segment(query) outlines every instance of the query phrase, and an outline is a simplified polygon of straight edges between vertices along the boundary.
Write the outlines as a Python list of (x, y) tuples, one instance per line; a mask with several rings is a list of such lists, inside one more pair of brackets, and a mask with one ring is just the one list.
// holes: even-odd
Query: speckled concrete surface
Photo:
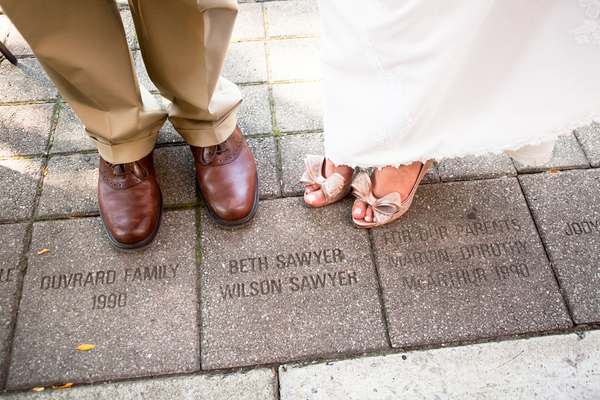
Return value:
[(50, 151), (52, 154), (57, 153), (87, 151), (96, 151), (96, 148), (86, 132), (83, 124), (68, 104), (64, 103), (60, 107), (57, 123), (52, 144)]
[(472, 156), (444, 159), (440, 160), (438, 167), (439, 176), (442, 181), (456, 181), (497, 178), (504, 176), (516, 176), (517, 173), (513, 164), (512, 158), (505, 153), (490, 153), (482, 156)]
[(36, 59), (23, 59), (19, 61), (19, 65), (15, 66), (6, 60), (0, 62), (0, 103), (17, 103), (27, 101), (38, 101), (49, 100), (57, 98), (58, 92), (49, 79)]
[(571, 135), (560, 136), (556, 141), (552, 157), (548, 163), (538, 166), (532, 166), (524, 165), (516, 161), (514, 162), (516, 170), (520, 173), (541, 172), (551, 170), (563, 170), (574, 169), (589, 168), (590, 164), (587, 159), (584, 152), (581, 147), (574, 134), (569, 134)]
[[(116, 250), (108, 243), (99, 218), (42, 222), (34, 223), (28, 269), (24, 281), (7, 385), (10, 389), (49, 385), (58, 382), (83, 382), (197, 371), (199, 367), (198, 329), (196, 320), (195, 221), (194, 211), (165, 212), (158, 236), (149, 248), (139, 252), (127, 253)], [(95, 344), (93, 350), (81, 351), (74, 349), (83, 344)], [(47, 253), (37, 254), (44, 249), (50, 249)]]
[(193, 204), (197, 202), (196, 195), (196, 174), (193, 156), (188, 145), (182, 145), (178, 146), (173, 146), (156, 148), (154, 152), (154, 158), (157, 180), (162, 192), (164, 206), (173, 206), (187, 204)]
[(600, 322), (600, 281), (598, 248), (600, 248), (600, 227), (599, 223), (600, 205), (600, 170), (588, 170), (586, 171), (571, 171), (523, 176), (519, 178), (541, 236), (556, 272), (561, 286), (567, 298), (575, 323)]
[(42, 396), (49, 399), (76, 400), (95, 400), (108, 399), (131, 400), (170, 400), (174, 399), (189, 400), (225, 400), (234, 399), (257, 400), (278, 400), (277, 380), (271, 369), (257, 369), (249, 372), (218, 375), (200, 375), (120, 383), (91, 386), (74, 387), (68, 390), (48, 390), (43, 393), (32, 392), (9, 395), (5, 398), (16, 400), (21, 399), (30, 399)]
[(370, 256), (367, 232), (353, 228), (348, 217), (351, 203), (346, 201), (321, 209), (304, 207), (301, 199), (279, 199), (261, 202), (259, 212), (254, 222), (248, 227), (232, 232), (217, 228), (204, 213), (201, 224), (202, 264), (200, 268), (202, 329), (201, 352), (203, 369), (221, 368), (279, 362), (337, 354), (352, 353), (386, 348), (387, 344), (374, 267)]
[(576, 129), (574, 132), (591, 166), (596, 168), (600, 166), (600, 122), (593, 122), (592, 124)]
[(17, 294), (20, 287), (22, 277), (20, 271), (20, 264), (24, 249), (24, 239), (28, 228), (28, 224), (22, 223), (18, 224), (0, 225), (0, 361), (0, 380), (4, 381), (9, 352), (11, 345), (13, 326), (15, 321), (17, 308)]
[(53, 122), (54, 104), (40, 104), (38, 105), (30, 105), (10, 106), (0, 107), (0, 157), (4, 158), (17, 156), (38, 155), (45, 151), (50, 137)]
[(303, 194), (303, 186), (298, 183), (304, 171), (303, 160), (306, 154), (324, 155), (323, 134), (301, 134), (287, 136), (279, 139), (282, 163), (283, 191), (283, 196), (295, 196)]
[(257, 166), (257, 170), (259, 178), (259, 194), (261, 198), (281, 197), (281, 192), (280, 181), (277, 166), (277, 151), (274, 137), (268, 138), (251, 138), (246, 140), (253, 154)]
[(31, 217), (34, 207), (36, 193), (42, 177), (42, 163), (41, 159), (17, 159), (0, 161), (0, 221), (7, 221), (24, 220)]
[(392, 345), (398, 347), (453, 342), (465, 340), (555, 329), (565, 329), (572, 325), (569, 315), (516, 179), (504, 179), (447, 184), (425, 185), (420, 188), (409, 211), (394, 223), (372, 231), (375, 259), (381, 280), (384, 302)]

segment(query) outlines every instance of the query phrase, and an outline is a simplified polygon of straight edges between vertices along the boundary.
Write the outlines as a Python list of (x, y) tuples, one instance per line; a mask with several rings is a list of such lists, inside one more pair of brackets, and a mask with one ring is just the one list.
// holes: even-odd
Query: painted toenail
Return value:
[(314, 195), (308, 195), (307, 198), (308, 201), (313, 202), (316, 200), (316, 196)]
[(361, 214), (361, 210), (357, 208), (352, 212), (356, 215), (360, 215)]
[(371, 220), (372, 219), (368, 216), (365, 216), (365, 221), (370, 222)]

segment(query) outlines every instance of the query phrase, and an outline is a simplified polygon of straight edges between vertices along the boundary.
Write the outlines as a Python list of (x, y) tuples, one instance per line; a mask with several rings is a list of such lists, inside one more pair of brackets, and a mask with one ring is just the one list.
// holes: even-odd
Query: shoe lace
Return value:
[(202, 159), (202, 164), (207, 165), (212, 163), (217, 155), (220, 155), (224, 153), (228, 150), (226, 141), (215, 146), (207, 147), (204, 148)]
[(132, 174), (141, 180), (145, 180), (149, 175), (149, 171), (142, 165), (137, 161), (129, 163), (125, 163), (113, 164), (105, 161), (107, 165), (111, 168), (116, 176), (120, 176), (125, 180), (129, 174)]

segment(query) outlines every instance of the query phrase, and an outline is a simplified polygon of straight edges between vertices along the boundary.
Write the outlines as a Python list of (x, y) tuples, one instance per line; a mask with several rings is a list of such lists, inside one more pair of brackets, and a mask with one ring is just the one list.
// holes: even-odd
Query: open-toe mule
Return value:
[(378, 199), (374, 197), (372, 191), (371, 178), (363, 171), (359, 172), (353, 181), (351, 186), (354, 188), (353, 194), (357, 197), (357, 201), (363, 201), (372, 207), (374, 217), (373, 221), (368, 222), (362, 219), (357, 219), (353, 217), (353, 223), (359, 228), (371, 228), (381, 226), (389, 223), (397, 219), (407, 211), (411, 204), (418, 186), (432, 164), (434, 160), (429, 160), (422, 165), (415, 183), (406, 199), (402, 200), (400, 194), (396, 192), (390, 193)]
[(304, 162), (305, 171), (300, 179), (300, 183), (304, 186), (318, 185), (324, 196), (325, 202), (319, 205), (312, 205), (306, 202), (306, 192), (304, 196), (306, 204), (311, 207), (321, 207), (335, 202), (343, 198), (350, 192), (352, 180), (346, 180), (343, 176), (338, 173), (333, 173), (329, 178), (325, 178), (323, 174), (325, 167), (325, 157), (316, 155), (306, 155)]

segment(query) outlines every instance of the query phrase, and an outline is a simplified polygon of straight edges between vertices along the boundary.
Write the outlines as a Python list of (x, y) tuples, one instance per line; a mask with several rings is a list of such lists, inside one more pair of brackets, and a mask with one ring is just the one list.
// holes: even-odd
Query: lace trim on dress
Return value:
[(583, 24), (578, 28), (571, 30), (570, 33), (574, 35), (577, 44), (582, 45), (589, 44), (593, 39), (600, 47), (600, 25), (595, 21), (600, 15), (600, 0), (579, 0), (579, 5), (585, 9), (586, 7), (585, 14), (589, 19), (583, 22)]
[(404, 91), (401, 83), (389, 68), (384, 68), (373, 46), (367, 31), (369, 24), (379, 20), (383, 17), (383, 11), (378, 1), (371, 1), (371, 7), (364, 19), (365, 22), (357, 28), (361, 43), (366, 47), (366, 59), (380, 81), (379, 87), (375, 95), (371, 108), (370, 115), (383, 115), (384, 118), (375, 119), (372, 126), (372, 131), (375, 139), (382, 145), (394, 148), (399, 147), (399, 142), (406, 132), (412, 121), (409, 113), (404, 106)]
[(391, 166), (397, 168), (402, 165), (409, 165), (416, 161), (424, 163), (428, 160), (433, 159), (439, 160), (446, 158), (453, 158), (469, 156), (483, 156), (490, 153), (498, 154), (507, 150), (511, 151), (515, 151), (526, 145), (534, 146), (539, 145), (544, 142), (555, 139), (560, 136), (569, 135), (576, 129), (588, 126), (595, 122), (600, 124), (600, 116), (595, 113), (590, 116), (574, 123), (564, 128), (558, 130), (552, 135), (545, 135), (528, 141), (524, 141), (509, 147), (500, 149), (496, 148), (464, 149), (459, 152), (441, 151), (409, 161), (392, 164), (376, 165), (350, 164), (341, 161), (341, 160), (327, 156), (336, 166), (345, 165), (355, 168), (377, 168), (381, 170), (385, 167)]

